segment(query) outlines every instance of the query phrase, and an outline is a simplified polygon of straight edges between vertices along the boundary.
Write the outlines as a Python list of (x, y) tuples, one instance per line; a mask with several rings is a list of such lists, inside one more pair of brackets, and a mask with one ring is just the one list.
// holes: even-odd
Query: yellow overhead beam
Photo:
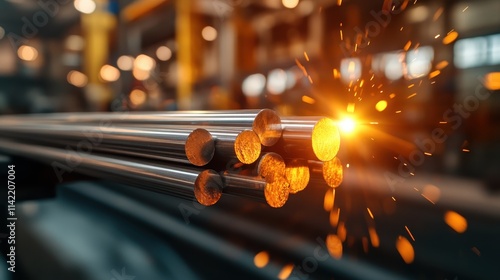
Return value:
[[(162, 5), (167, 3), (169, 0), (138, 0), (126, 6), (120, 13), (121, 18), (128, 22), (136, 20), (144, 16)], [(191, 1), (186, 1), (189, 2)]]

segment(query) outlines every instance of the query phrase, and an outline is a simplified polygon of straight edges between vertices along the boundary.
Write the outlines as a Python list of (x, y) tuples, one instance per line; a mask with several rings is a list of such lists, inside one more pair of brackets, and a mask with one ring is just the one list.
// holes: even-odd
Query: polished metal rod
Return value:
[(15, 123), (19, 124), (27, 121), (42, 122), (65, 123), (69, 122), (76, 123), (118, 123), (141, 124), (155, 124), (178, 125), (234, 126), (250, 128), (257, 134), (261, 142), (265, 146), (272, 146), (280, 139), (282, 130), (280, 118), (277, 113), (269, 109), (260, 109), (258, 110), (239, 110), (217, 111), (189, 111), (155, 112), (137, 112), (115, 113), (67, 113), (30, 115), (1, 117), (2, 123)]
[[(87, 141), (84, 143), (74, 143), (74, 145), (89, 145), (93, 149), (97, 149), (102, 146), (113, 145), (122, 147), (125, 152), (128, 148), (135, 149), (142, 149), (149, 154), (155, 154), (159, 152), (166, 152), (174, 156), (170, 161), (177, 161), (181, 159), (197, 166), (202, 166), (210, 162), (214, 155), (215, 151), (215, 141), (209, 132), (203, 129), (188, 130), (180, 128), (160, 131), (154, 130), (135, 129), (123, 127), (98, 127), (87, 125), (47, 124), (8, 125), (2, 124), (0, 127), (0, 135), (13, 139), (28, 139), (44, 141), (48, 142), (63, 139), (75, 141)], [(164, 155), (164, 160), (169, 160), (168, 156)]]
[(343, 180), (343, 166), (339, 158), (335, 156), (335, 158), (331, 160), (326, 162), (314, 161), (308, 161), (308, 163), (311, 174), (320, 175), (325, 183), (329, 186), (333, 188), (339, 187)]
[(207, 169), (201, 169), (189, 168), (163, 164), (162, 165), (150, 164), (146, 162), (107, 157), (82, 153), (75, 155), (70, 154), (64, 150), (55, 148), (33, 145), (17, 143), (9, 140), (0, 139), (0, 150), (10, 154), (26, 157), (49, 163), (54, 167), (58, 167), (62, 170), (70, 170), (94, 176), (97, 175), (104, 178), (110, 176), (125, 183), (130, 183), (139, 184), (149, 188), (153, 185), (160, 191), (167, 193), (172, 192), (180, 192), (191, 193), (198, 201), (201, 205), (213, 205), (218, 201), (222, 193), (222, 181), (217, 172)]
[(283, 130), (281, 139), (278, 148), (289, 157), (301, 157), (309, 159), (315, 159), (323, 161), (327, 161), (333, 159), (339, 151), (340, 143), (340, 136), (339, 131), (335, 123), (330, 119), (322, 117), (290, 117), (286, 118), (282, 118), (282, 126)]
[(259, 177), (243, 176), (245, 175), (234, 174), (230, 172), (223, 172), (221, 175), (224, 185), (223, 193), (247, 197), (262, 201), (265, 200), (270, 207), (279, 208), (284, 206), (288, 199), (289, 193), (288, 183), (284, 180), (275, 180), (271, 182), (270, 180)]

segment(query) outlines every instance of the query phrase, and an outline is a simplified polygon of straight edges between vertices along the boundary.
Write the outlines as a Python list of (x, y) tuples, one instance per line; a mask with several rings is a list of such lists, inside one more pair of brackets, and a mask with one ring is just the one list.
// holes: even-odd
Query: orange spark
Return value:
[(410, 230), (406, 225), (405, 228), (412, 240), (415, 241), (415, 239)]

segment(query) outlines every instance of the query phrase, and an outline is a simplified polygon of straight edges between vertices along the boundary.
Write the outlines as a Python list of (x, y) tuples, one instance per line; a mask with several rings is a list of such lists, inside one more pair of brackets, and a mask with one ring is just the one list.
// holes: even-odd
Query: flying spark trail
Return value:
[(409, 228), (406, 226), (405, 227), (405, 228), (412, 240), (415, 241), (415, 239)]

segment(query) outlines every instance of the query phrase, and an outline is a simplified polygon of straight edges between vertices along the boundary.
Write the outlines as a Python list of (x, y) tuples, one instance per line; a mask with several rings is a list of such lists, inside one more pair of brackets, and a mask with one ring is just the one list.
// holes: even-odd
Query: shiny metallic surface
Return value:
[(333, 159), (338, 152), (340, 147), (340, 135), (337, 127), (333, 121), (327, 118), (321, 117), (290, 117), (288, 118), (282, 118), (282, 122), (283, 132), (281, 142), (282, 149), (290, 156), (297, 157), (304, 157), (308, 159), (317, 159), (323, 161), (327, 161)]
[[(4, 136), (14, 139), (23, 139), (35, 137), (39, 140), (49, 142), (53, 139), (64, 139), (76, 141), (80, 140), (83, 142), (75, 144), (83, 145), (85, 140), (93, 148), (102, 146), (113, 145), (124, 148), (139, 149), (148, 149), (149, 153), (166, 152), (171, 155), (174, 155), (176, 159), (182, 158), (197, 166), (202, 166), (207, 164), (213, 157), (215, 150), (215, 146), (214, 141), (208, 132), (200, 129), (192, 131), (179, 128), (166, 131), (145, 130), (122, 127), (96, 127), (88, 125), (41, 124), (13, 125), (5, 125), (1, 124), (0, 130)], [(168, 156), (164, 156), (165, 161), (169, 159)]]
[[(77, 172), (94, 176), (100, 176), (106, 178), (109, 176), (125, 183), (131, 183), (149, 189), (169, 194), (174, 193), (190, 196), (200, 197), (200, 204), (212, 205), (221, 197), (216, 194), (222, 191), (222, 186), (220, 178), (215, 171), (209, 171), (193, 168), (189, 168), (163, 164), (159, 165), (138, 161), (130, 161), (118, 158), (114, 158), (81, 153), (77, 155), (72, 155), (65, 150), (47, 147), (17, 143), (12, 141), (2, 139), (0, 142), (0, 150), (10, 154), (22, 156), (49, 163), (54, 167), (65, 168), (69, 168)], [(73, 161), (70, 167), (67, 165), (69, 160)]]

